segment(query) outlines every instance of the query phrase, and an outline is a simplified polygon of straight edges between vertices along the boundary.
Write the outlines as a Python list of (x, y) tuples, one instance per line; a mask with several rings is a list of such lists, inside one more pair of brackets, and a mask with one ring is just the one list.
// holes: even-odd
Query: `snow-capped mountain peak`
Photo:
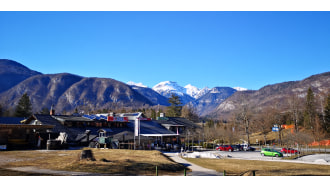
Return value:
[(183, 87), (179, 85), (175, 82), (171, 81), (165, 81), (159, 83), (152, 88), (154, 90), (160, 94), (165, 96), (168, 97), (173, 93), (181, 96), (188, 95), (193, 98), (196, 99), (197, 99), (205, 94), (209, 92), (210, 89), (207, 87), (200, 89), (190, 84), (189, 84), (184, 87)]
[(198, 95), (200, 91), (200, 89), (190, 84), (189, 84), (184, 87), (186, 90), (186, 94), (190, 95), (191, 97), (196, 98), (196, 95)]
[(163, 81), (165, 82), (161, 82), (154, 86), (152, 89), (155, 90), (155, 91), (160, 93), (161, 92), (167, 92), (180, 93), (184, 93), (185, 91), (185, 89), (181, 86), (179, 86), (176, 82), (170, 81)]
[(238, 87), (234, 87), (232, 88), (238, 91), (245, 91), (249, 89), (246, 88)]
[(136, 83), (132, 81), (127, 82), (127, 84), (131, 86), (136, 86), (146, 88), (148, 87), (142, 84), (144, 83), (139, 82), (141, 83)]

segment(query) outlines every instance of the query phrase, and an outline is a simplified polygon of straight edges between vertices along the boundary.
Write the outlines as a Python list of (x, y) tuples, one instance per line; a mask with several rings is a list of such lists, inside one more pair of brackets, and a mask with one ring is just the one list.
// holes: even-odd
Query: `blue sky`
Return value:
[(275, 12), (251, 11), (245, 12), (233, 11), (186, 11), (182, 12), (168, 11), (132, 12), (128, 11), (84, 12), (14, 12), (0, 12), (0, 58), (15, 60), (32, 69), (46, 74), (66, 72), (88, 77), (102, 77), (111, 78), (124, 82), (132, 81), (139, 82), (151, 87), (162, 81), (174, 81), (183, 86), (191, 84), (200, 88), (207, 86), (211, 88), (218, 86), (242, 87), (250, 89), (258, 89), (266, 85), (288, 81), (300, 80), (315, 74), (330, 71), (330, 12), (314, 12), (310, 11), (286, 12)]

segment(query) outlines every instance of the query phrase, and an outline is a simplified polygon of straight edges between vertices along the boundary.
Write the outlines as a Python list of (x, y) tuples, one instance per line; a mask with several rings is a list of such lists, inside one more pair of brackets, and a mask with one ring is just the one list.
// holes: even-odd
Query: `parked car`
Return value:
[(218, 147), (217, 146), (216, 150), (223, 151), (231, 151), (229, 152), (234, 151), (234, 148), (232, 146), (228, 145), (222, 145)]
[(253, 151), (257, 150), (253, 147), (249, 146), (246, 148), (245, 147), (245, 151)]
[(235, 150), (238, 151), (243, 151), (243, 145), (242, 147), (239, 143), (238, 145), (232, 145), (232, 146), (234, 150), (235, 152)]
[(277, 151), (273, 149), (267, 148), (263, 148), (261, 151), (261, 155), (264, 156), (270, 156), (275, 157), (273, 156), (278, 157), (283, 157), (283, 154), (282, 153)]
[(255, 148), (248, 145), (248, 144), (245, 144), (241, 145), (244, 151), (255, 151), (256, 149)]
[(301, 153), (299, 151), (291, 148), (282, 148), (281, 151), (282, 153), (291, 154), (296, 154)]

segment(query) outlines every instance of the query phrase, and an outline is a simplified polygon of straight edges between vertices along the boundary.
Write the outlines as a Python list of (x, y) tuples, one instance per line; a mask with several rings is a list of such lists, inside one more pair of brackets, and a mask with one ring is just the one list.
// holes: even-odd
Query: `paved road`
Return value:
[[(249, 160), (253, 160), (272, 161), (291, 162), (292, 163), (304, 163), (317, 164), (321, 164), (330, 165), (330, 154), (320, 154), (310, 155), (304, 156), (300, 158), (292, 160), (284, 160), (284, 159), (280, 157), (276, 158), (277, 157), (262, 156), (260, 155), (260, 151), (251, 152), (247, 151), (236, 151), (232, 152), (222, 151), (210, 151), (217, 154), (218, 154), (222, 157), (228, 157), (238, 159)], [(285, 157), (291, 155), (289, 154), (284, 154)]]
[(162, 154), (164, 154), (170, 158), (174, 161), (180, 163), (184, 165), (193, 171), (191, 172), (187, 172), (187, 176), (222, 176), (223, 174), (211, 169), (204, 168), (192, 163), (187, 161), (183, 159), (178, 155), (181, 153), (169, 152), (165, 152)]

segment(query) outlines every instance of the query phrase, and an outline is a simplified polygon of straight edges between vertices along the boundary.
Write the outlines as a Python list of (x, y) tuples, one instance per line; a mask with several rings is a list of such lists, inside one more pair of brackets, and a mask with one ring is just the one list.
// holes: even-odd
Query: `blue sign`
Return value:
[(272, 131), (274, 132), (278, 132), (279, 131), (279, 127), (272, 127)]

